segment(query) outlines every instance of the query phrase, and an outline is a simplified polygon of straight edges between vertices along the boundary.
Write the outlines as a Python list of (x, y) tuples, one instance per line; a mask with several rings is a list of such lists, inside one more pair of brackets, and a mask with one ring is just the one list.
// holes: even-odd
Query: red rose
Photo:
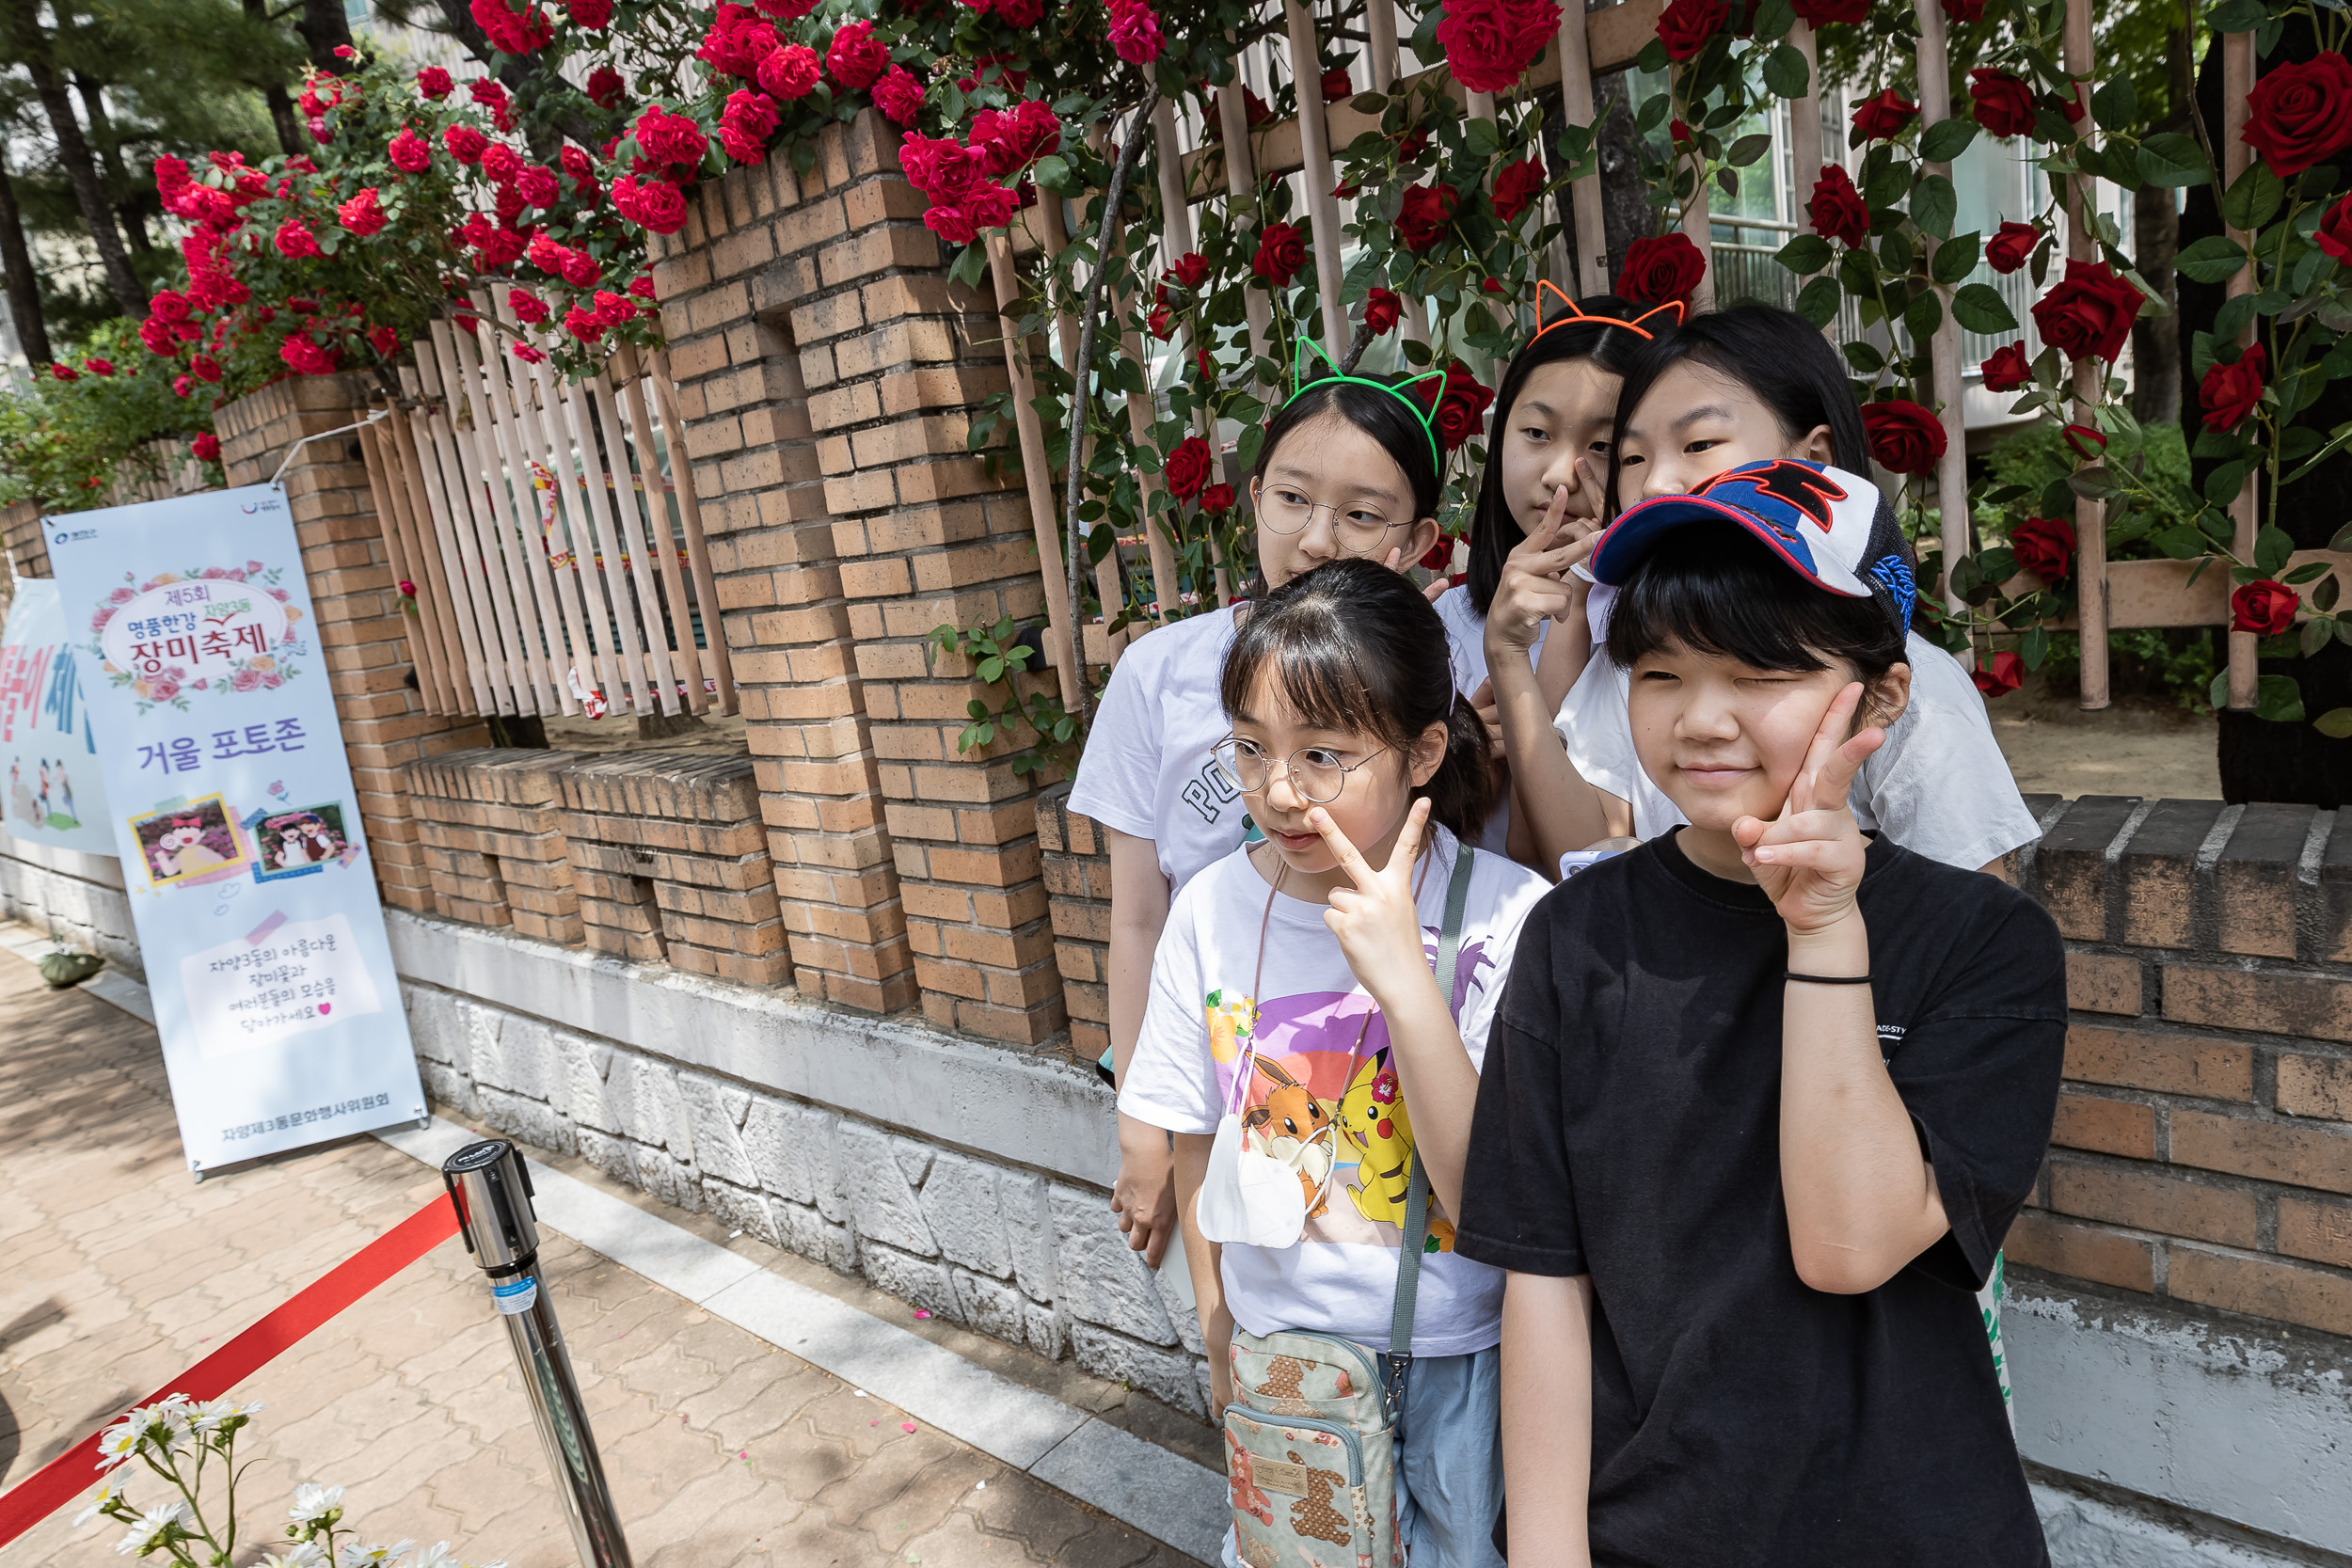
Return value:
[(1213, 468), (1213, 455), (1206, 442), (1197, 436), (1184, 437), (1168, 456), (1165, 466), (1165, 477), (1170, 493), (1181, 499), (1189, 499), (1200, 493)]
[(1866, 20), (1869, 8), (1869, 0), (1795, 0), (1794, 8), (1801, 19), (1817, 27), (1833, 23), (1856, 24)]
[(171, 384), (174, 394), (183, 400), (192, 394), (194, 383), (189, 375), (183, 373), (174, 377)]
[(1557, 32), (1561, 8), (1552, 0), (1446, 0), (1436, 34), (1454, 79), (1470, 91), (1501, 92), (1516, 87)]
[(2107, 437), (2092, 427), (2070, 423), (2063, 427), (2062, 436), (2068, 445), (2084, 461), (2096, 463), (2104, 454)]
[(2004, 221), (1994, 235), (1985, 245), (1985, 260), (1997, 274), (2008, 275), (2016, 271), (2026, 263), (2040, 240), (2041, 231), (2033, 225), (2012, 221)]
[(1165, 48), (1165, 40), (1159, 29), (1157, 15), (1144, 0), (1111, 0), (1107, 37), (1119, 57), (1134, 65), (1144, 66), (1153, 63)]
[(2024, 669), (2021, 656), (2013, 651), (1995, 654), (1990, 666), (1979, 666), (1971, 672), (1971, 677), (1979, 691), (1987, 698), (1996, 698), (2017, 689), (2022, 683)]
[(715, 71), (748, 80), (754, 78), (760, 61), (778, 47), (780, 42), (774, 27), (747, 8), (721, 0), (714, 22), (697, 50), (695, 57), (710, 65)]
[(1931, 411), (1914, 402), (1896, 400), (1862, 404), (1860, 411), (1873, 459), (1891, 472), (1907, 475), (1922, 475), (1933, 472), (1947, 449), (1947, 434), (1940, 419)]
[(1969, 91), (1973, 103), (1973, 116), (1983, 128), (1995, 136), (2008, 137), (2030, 133), (2036, 121), (2031, 88), (2019, 78), (1998, 70), (1979, 69), (1971, 71)]
[(1949, 22), (1956, 24), (1972, 24), (1982, 21), (1985, 0), (1941, 0), (1942, 7)]
[(1901, 98), (1894, 89), (1888, 88), (1860, 105), (1851, 119), (1853, 125), (1867, 140), (1887, 139), (1899, 135), (1919, 113), (1917, 105)]
[(527, 204), (543, 210), (552, 208), (560, 195), (560, 186), (554, 173), (542, 165), (528, 165), (516, 177), (516, 191)]
[(400, 346), (399, 337), (395, 329), (389, 325), (379, 325), (370, 329), (367, 335), (370, 343), (381, 356), (388, 358), (397, 352)]
[(214, 356), (199, 354), (191, 357), (190, 371), (199, 379), (209, 384), (216, 384), (220, 382), (224, 373), (222, 368)]
[[(707, 147), (707, 140), (692, 118), (670, 114), (658, 103), (648, 106), (631, 127), (630, 134), (643, 155), (634, 173), (659, 172), (659, 166), (699, 165)], [(643, 166), (648, 160), (656, 168)]]
[(1205, 487), (1200, 496), (1199, 502), (1201, 512), (1211, 515), (1221, 515), (1231, 510), (1236, 499), (1234, 488), (1230, 484), (1221, 483)]
[(1375, 337), (1384, 335), (1394, 328), (1401, 315), (1402, 297), (1386, 288), (1375, 287), (1369, 291), (1365, 304), (1364, 322)]
[[(1477, 381), (1467, 366), (1457, 358), (1448, 364), (1442, 389), (1438, 391), (1432, 422), (1440, 438), (1443, 450), (1449, 454), (1482, 428), (1484, 412), (1493, 401), (1494, 392)], [(1411, 390), (1424, 402), (1431, 384), (1422, 381)]]
[(1305, 236), (1296, 226), (1278, 222), (1268, 225), (1262, 230), (1259, 244), (1251, 263), (1251, 273), (1270, 289), (1285, 289), (1306, 263)]
[(2352, 195), (2347, 195), (2328, 209), (2314, 236), (2318, 247), (2340, 262), (2352, 264)]
[(288, 337), (281, 344), (279, 354), (284, 363), (296, 374), (330, 374), (336, 366), (332, 350), (322, 346), (305, 333), (298, 332)]
[(1172, 311), (1165, 305), (1155, 307), (1149, 314), (1147, 321), (1148, 329), (1156, 340), (1166, 341), (1172, 338), (1174, 330), (1174, 321)]
[(613, 0), (564, 0), (564, 8), (569, 18), (576, 25), (592, 30), (600, 30), (611, 24), (615, 8)]
[(968, 245), (983, 231), (1005, 227), (1021, 204), (1016, 193), (993, 182), (982, 181), (965, 193), (958, 204), (934, 204), (923, 214), (926, 227), (951, 244)]
[(116, 373), (116, 368), (111, 361), (103, 357), (92, 356), (84, 358), (83, 366), (84, 372), (103, 377), (111, 376)]
[(821, 71), (821, 61), (814, 49), (797, 43), (783, 46), (768, 55), (758, 64), (756, 80), (762, 91), (779, 99), (791, 100), (807, 96), (818, 83)]
[(617, 107), (626, 90), (626, 84), (618, 72), (609, 66), (598, 66), (587, 78), (585, 91), (590, 100), (599, 107), (609, 111)]
[(615, 209), (622, 217), (655, 233), (673, 234), (684, 227), (687, 216), (686, 199), (677, 186), (665, 180), (653, 179), (641, 180), (630, 174), (613, 182), (612, 196)]
[(2072, 525), (2063, 519), (2031, 516), (2010, 531), (2010, 546), (2019, 564), (2042, 579), (2045, 585), (2055, 585), (2069, 576), (2078, 539)]
[(399, 171), (411, 174), (422, 172), (431, 163), (430, 145), (411, 128), (404, 127), (389, 142), (388, 151), (391, 163)]
[(1806, 208), (1816, 233), (1824, 238), (1836, 239), (1849, 245), (1861, 245), (1868, 237), (1871, 220), (1869, 208), (1844, 167), (1836, 165), (1825, 165)]
[(444, 131), (443, 140), (445, 148), (457, 162), (468, 165), (478, 163), (489, 146), (488, 139), (481, 133), (467, 126), (451, 126)]
[(1688, 237), (1678, 232), (1661, 237), (1635, 240), (1629, 245), (1615, 291), (1621, 296), (1635, 303), (1659, 304), (1688, 299), (1705, 276), (1707, 260)]
[(987, 172), (998, 176), (1009, 174), (1057, 150), (1063, 135), (1063, 126), (1048, 105), (1040, 101), (1026, 100), (1006, 114), (983, 108), (974, 116), (968, 143), (975, 150), (985, 150)]
[(1418, 253), (1425, 252), (1438, 242), (1455, 214), (1459, 199), (1458, 192), (1449, 185), (1434, 183), (1411, 187), (1405, 193), (1401, 211), (1395, 224), (1399, 238), (1408, 250)]
[(2106, 263), (2069, 260), (2064, 278), (2031, 308), (2031, 313), (2045, 341), (2075, 360), (2096, 356), (2111, 363), (2117, 361), (2145, 298), (2138, 289)]
[(993, 12), (1001, 23), (1016, 30), (1024, 30), (1034, 27), (1041, 21), (1043, 13), (1042, 0), (993, 0)]
[(1497, 217), (1505, 224), (1513, 222), (1539, 194), (1546, 181), (1546, 172), (1539, 161), (1531, 158), (1518, 161), (1506, 166), (1494, 177), (1492, 198)]
[(1349, 98), (1353, 93), (1352, 84), (1347, 68), (1336, 66), (1323, 72), (1320, 83), (1323, 101), (1327, 103)]
[(206, 432), (198, 436), (191, 443), (190, 451), (199, 461), (208, 463), (216, 462), (220, 459), (221, 444), (215, 433)]
[(373, 235), (384, 227), (388, 217), (378, 204), (378, 193), (374, 187), (364, 187), (337, 208), (339, 225), (350, 233), (362, 238)]
[(836, 31), (826, 55), (826, 68), (835, 82), (851, 90), (868, 88), (878, 80), (890, 63), (888, 47), (871, 37), (873, 26), (869, 21), (848, 22)]
[(2264, 579), (2241, 586), (2232, 594), (2233, 630), (2268, 636), (2288, 631), (2301, 604), (2296, 591), (2274, 580)]
[(925, 102), (925, 89), (915, 76), (895, 64), (884, 76), (871, 90), (876, 106), (890, 119), (901, 126), (913, 125), (917, 120)]
[(1210, 268), (1205, 257), (1197, 252), (1190, 252), (1179, 258), (1167, 271), (1168, 277), (1184, 288), (1198, 290), (1209, 277)]
[(1678, 147), (1688, 144), (1692, 140), (1692, 134), (1688, 124), (1678, 117), (1670, 120), (1668, 128), (1671, 142)]
[(1997, 350), (1983, 361), (1980, 368), (1983, 386), (1987, 391), (2003, 392), (2020, 389), (2032, 380), (2031, 367), (2022, 340)]
[(2263, 391), (2266, 355), (2262, 343), (2249, 346), (2234, 364), (2215, 364), (2208, 369), (2200, 385), (2200, 404), (2203, 411), (2203, 425), (2208, 431), (2224, 432), (2233, 429), (2254, 411)]
[(552, 24), (545, 13), (533, 8), (517, 14), (502, 0), (472, 0), (470, 10), (474, 22), (482, 27), (495, 49), (507, 54), (530, 54), (545, 47), (552, 39)]
[(321, 252), (313, 233), (299, 219), (288, 218), (279, 225), (274, 235), (274, 245), (283, 257), (296, 259), (320, 256)]
[(1682, 62), (1694, 56), (1725, 22), (1729, 8), (1724, 0), (1671, 0), (1659, 16), (1656, 32), (1670, 59)]
[(449, 71), (439, 67), (426, 67), (417, 72), (416, 81), (419, 91), (427, 98), (437, 101), (446, 98), (453, 88), (453, 82)]
[(2240, 138), (2257, 150), (2275, 174), (2287, 179), (2327, 159), (2352, 140), (2352, 64), (2333, 51), (2320, 54), (2309, 61), (2280, 64), (2260, 76), (2249, 99), (2249, 119)]

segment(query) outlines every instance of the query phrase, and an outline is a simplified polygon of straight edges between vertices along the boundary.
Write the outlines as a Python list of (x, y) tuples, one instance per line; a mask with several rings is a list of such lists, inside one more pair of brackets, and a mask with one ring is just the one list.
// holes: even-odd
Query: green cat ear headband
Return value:
[[(1336, 382), (1363, 386), (1394, 397), (1409, 410), (1428, 440), (1434, 467), (1442, 479), (1446, 466), (1440, 442), (1433, 428), (1437, 399), (1425, 406), (1419, 399), (1407, 395), (1407, 389), (1426, 381), (1435, 380), (1442, 387), (1447, 372), (1434, 369), (1396, 384), (1342, 372), (1327, 352), (1302, 333), (1298, 340), (1295, 364), (1295, 389), (1282, 407), (1312, 388)], [(1312, 357), (1321, 359), (1328, 373), (1311, 374)]]

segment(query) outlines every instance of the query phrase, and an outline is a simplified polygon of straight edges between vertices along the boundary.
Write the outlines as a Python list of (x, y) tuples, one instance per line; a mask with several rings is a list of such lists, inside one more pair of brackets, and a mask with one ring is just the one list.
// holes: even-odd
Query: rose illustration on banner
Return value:
[(135, 587), (117, 587), (96, 609), (90, 624), (96, 638), (89, 649), (101, 657), (109, 682), (133, 689), (142, 713), (160, 704), (187, 711), (191, 693), (242, 693), (276, 689), (302, 672), (293, 657), (309, 652), (296, 628), (303, 614), (278, 584), (283, 570), (250, 560), (240, 567), (209, 566), (160, 574)]

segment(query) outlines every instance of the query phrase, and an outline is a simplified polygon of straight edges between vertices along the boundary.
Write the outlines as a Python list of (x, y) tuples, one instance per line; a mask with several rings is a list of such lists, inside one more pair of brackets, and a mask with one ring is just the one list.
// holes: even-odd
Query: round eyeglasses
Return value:
[(1391, 531), (1398, 525), (1372, 511), (1361, 501), (1337, 505), (1316, 503), (1286, 485), (1262, 486), (1254, 497), (1258, 519), (1266, 529), (1285, 536), (1302, 533), (1315, 522), (1317, 513), (1328, 514), (1335, 539), (1343, 553), (1368, 555), (1376, 550)]
[[(1344, 763), (1328, 748), (1303, 748), (1279, 764), (1291, 782), (1294, 791), (1309, 804), (1327, 804), (1343, 794), (1348, 774), (1386, 751), (1386, 746), (1353, 764)], [(1253, 742), (1230, 736), (1212, 747), (1213, 757), (1221, 774), (1246, 794), (1257, 794), (1268, 786), (1278, 762)]]

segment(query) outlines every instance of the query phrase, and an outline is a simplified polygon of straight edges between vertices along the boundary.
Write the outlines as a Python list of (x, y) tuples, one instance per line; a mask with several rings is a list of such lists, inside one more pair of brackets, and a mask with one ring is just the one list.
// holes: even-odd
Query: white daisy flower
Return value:
[(355, 1544), (348, 1544), (340, 1548), (337, 1559), (338, 1568), (388, 1568), (416, 1544), (413, 1539), (404, 1539), (389, 1545), (372, 1544), (364, 1547)]
[(76, 1515), (72, 1521), (74, 1528), (80, 1528), (100, 1515), (108, 1504), (120, 1499), (123, 1488), (118, 1481), (111, 1479), (102, 1483), (87, 1507)]
[(184, 1499), (176, 1500), (147, 1511), (118, 1544), (116, 1549), (119, 1555), (130, 1556), (142, 1553), (154, 1544), (172, 1527), (181, 1523), (187, 1516), (187, 1505)]
[(345, 1490), (341, 1486), (324, 1486), (317, 1483), (306, 1482), (297, 1485), (288, 1518), (296, 1523), (306, 1523), (318, 1519), (341, 1504)]
[(99, 1468), (108, 1470), (136, 1456), (146, 1434), (146, 1427), (132, 1417), (126, 1417), (103, 1432), (99, 1440)]
[(291, 1545), (282, 1553), (264, 1557), (258, 1568), (329, 1568), (329, 1560), (324, 1548), (313, 1542), (304, 1541)]

